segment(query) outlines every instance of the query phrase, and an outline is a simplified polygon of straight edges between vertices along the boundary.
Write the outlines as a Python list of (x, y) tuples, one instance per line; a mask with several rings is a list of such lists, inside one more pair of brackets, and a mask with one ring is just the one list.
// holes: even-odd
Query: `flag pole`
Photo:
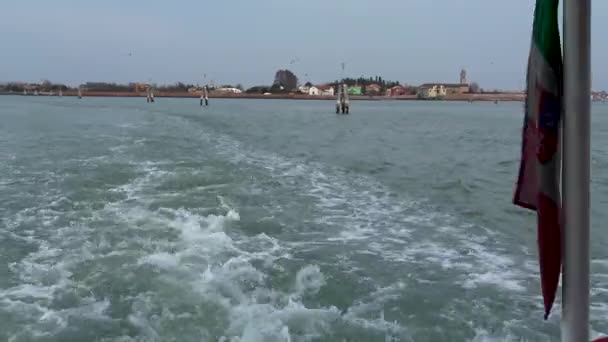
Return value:
[(591, 70), (590, 63), (590, 32), (591, 0), (564, 0), (563, 6), (564, 34), (564, 81), (563, 162), (562, 169), (564, 249), (562, 288), (562, 342), (589, 341), (589, 278), (590, 260), (589, 246), (590, 206), (590, 105)]

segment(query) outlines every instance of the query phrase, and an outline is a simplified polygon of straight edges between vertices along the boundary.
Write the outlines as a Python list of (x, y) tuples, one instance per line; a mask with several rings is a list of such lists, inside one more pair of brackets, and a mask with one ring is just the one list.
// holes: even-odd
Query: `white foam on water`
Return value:
[[(80, 234), (87, 230), (81, 227), (75, 226), (49, 230), (51, 237), (38, 236), (39, 232), (34, 232), (28, 242), (37, 245), (37, 249), (18, 262), (9, 264), (9, 270), (18, 277), (19, 285), (0, 290), (0, 310), (16, 316), (24, 322), (20, 329), (12, 334), (13, 339), (25, 338), (29, 336), (51, 336), (67, 328), (69, 317), (75, 317), (92, 320), (109, 319), (105, 312), (109, 305), (108, 301), (104, 299), (88, 298), (79, 298), (75, 306), (62, 309), (54, 308), (53, 303), (59, 294), (72, 291), (79, 286), (72, 279), (71, 267), (93, 257), (86, 249)], [(40, 229), (47, 230), (43, 223)], [(49, 213), (43, 213), (41, 219)], [(29, 213), (35, 216), (35, 211)], [(80, 245), (81, 249), (73, 247)]]
[(152, 254), (143, 257), (138, 260), (139, 264), (149, 264), (157, 266), (162, 269), (173, 269), (179, 265), (180, 259), (179, 253), (172, 254), (167, 252), (160, 252)]
[(493, 334), (483, 329), (477, 329), (475, 337), (470, 342), (520, 342), (525, 340), (523, 340), (510, 335), (506, 335), (506, 336), (498, 334)]
[[(20, 277), (21, 285), (0, 291), (0, 309), (11, 307), (10, 312), (19, 312), (31, 331), (54, 334), (66, 328), (70, 317), (83, 314), (83, 309), (92, 312), (91, 319), (106, 320), (109, 302), (103, 298), (84, 298), (73, 308), (53, 311), (48, 302), (60, 292), (83, 286), (72, 279), (72, 268), (80, 263), (122, 253), (128, 248), (134, 256), (133, 264), (123, 265), (121, 269), (153, 270), (158, 277), (149, 280), (156, 286), (173, 286), (182, 292), (160, 293), (153, 290), (138, 295), (133, 301), (128, 321), (140, 334), (137, 338), (121, 337), (124, 341), (162, 341), (165, 337), (162, 324), (178, 319), (168, 308), (174, 300), (193, 296), (192, 301), (215, 305), (215, 314), (226, 324), (223, 341), (274, 341), (313, 340), (331, 335), (332, 326), (335, 322), (386, 334), (388, 341), (393, 335), (408, 336), (407, 328), (396, 322), (386, 322), (383, 313), (384, 303), (398, 298), (408, 288), (400, 282), (378, 290), (366, 300), (357, 300), (344, 313), (334, 306), (307, 307), (306, 297), (318, 295), (330, 280), (323, 274), (323, 265), (305, 264), (291, 274), (286, 289), (272, 284), (271, 271), (285, 272), (280, 262), (289, 259), (296, 248), (322, 246), (328, 243), (363, 243), (369, 247), (364, 252), (394, 263), (428, 262), (446, 269), (464, 270), (460, 285), (466, 288), (487, 285), (518, 291), (519, 275), (506, 273), (504, 265), (513, 266), (506, 253), (490, 251), (486, 241), (461, 238), (469, 227), (445, 215), (424, 209), (417, 202), (399, 198), (371, 179), (345, 174), (339, 170), (327, 170), (321, 165), (304, 163), (261, 152), (249, 153), (235, 141), (221, 137), (215, 146), (235, 163), (241, 162), (266, 169), (285, 186), (296, 186), (297, 190), (313, 199), (318, 215), (317, 222), (329, 227), (323, 241), (303, 241), (288, 243), (263, 233), (250, 236), (234, 230), (241, 218), (239, 211), (220, 196), (218, 213), (212, 214), (193, 209), (148, 209), (155, 197), (148, 191), (171, 173), (162, 169), (162, 162), (141, 164), (141, 176), (129, 183), (113, 189), (126, 195), (127, 199), (107, 204), (98, 214), (125, 224), (125, 240), (113, 245), (106, 240), (88, 241), (93, 234), (86, 222), (49, 231), (50, 237), (38, 236), (37, 231), (27, 236), (41, 248), (10, 267)], [(416, 231), (436, 228), (450, 239), (442, 241), (433, 236), (420, 239)], [(58, 213), (33, 210), (45, 220), (51, 220)], [(149, 233), (160, 233), (161, 238)], [(18, 219), (27, 220), (27, 214)]]
[[(242, 253), (217, 266), (209, 265), (199, 278), (193, 281), (192, 285), (200, 295), (222, 307), (228, 314), (229, 324), (225, 338), (233, 338), (238, 337), (240, 341), (291, 341), (289, 330), (290, 325), (297, 325), (299, 332), (311, 337), (317, 336), (328, 329), (328, 317), (337, 318), (338, 312), (337, 308), (319, 309), (308, 309), (300, 301), (301, 296), (308, 294), (315, 294), (324, 284), (324, 278), (318, 267), (313, 265), (306, 266), (297, 273), (293, 291), (286, 293), (267, 287), (267, 273), (253, 266), (252, 262), (264, 256), (246, 253)], [(267, 255), (266, 258), (274, 258), (274, 255)]]
[[(12, 327), (15, 331), (4, 331), (13, 340), (27, 340), (37, 336), (53, 336), (68, 328), (68, 322), (75, 320), (106, 321), (111, 320), (106, 313), (111, 303), (105, 298), (96, 298), (88, 287), (80, 281), (74, 279), (74, 269), (87, 262), (110, 256), (121, 255), (120, 251), (111, 250), (113, 246), (102, 236), (94, 238), (94, 231), (89, 225), (90, 221), (98, 218), (102, 213), (96, 212), (78, 220), (73, 204), (77, 204), (62, 194), (55, 194), (56, 189), (50, 189), (40, 195), (36, 205), (19, 211), (8, 217), (3, 217), (7, 230), (2, 233), (9, 233), (10, 238), (24, 241), (35, 250), (19, 260), (8, 265), (9, 270), (16, 279), (17, 285), (0, 289), (0, 310), (21, 322), (19, 326)], [(61, 296), (67, 296), (71, 302), (67, 307)]]
[[(505, 290), (520, 292), (526, 290), (523, 284), (529, 277), (529, 273), (515, 267), (515, 261), (510, 254), (487, 240), (484, 236), (495, 237), (501, 234), (480, 226), (483, 235), (472, 235), (469, 231), (476, 227), (452, 216), (422, 207), (419, 202), (395, 196), (382, 185), (370, 178), (346, 173), (337, 169), (322, 171), (328, 167), (312, 163), (304, 163), (269, 153), (248, 150), (237, 141), (227, 136), (214, 134), (207, 139), (214, 139), (217, 150), (235, 163), (244, 163), (268, 170), (275, 179), (286, 184), (292, 184), (287, 181), (296, 177), (299, 181), (298, 191), (313, 198), (320, 212), (316, 222), (336, 229), (335, 234), (326, 236), (326, 241), (336, 243), (366, 243), (367, 247), (364, 251), (374, 253), (388, 261), (407, 263), (424, 261), (444, 268), (463, 271), (459, 282), (463, 288), (470, 289), (480, 286), (493, 286)], [(425, 234), (413, 234), (424, 230)]]
[[(173, 230), (179, 234), (179, 239), (171, 243), (159, 244), (144, 242), (150, 252), (140, 256), (136, 262), (141, 266), (148, 265), (164, 272), (159, 280), (164, 281), (180, 276), (182, 285), (187, 283), (195, 293), (206, 301), (220, 305), (225, 311), (228, 324), (225, 340), (254, 341), (291, 341), (289, 326), (294, 324), (308, 336), (320, 336), (320, 331), (327, 330), (326, 316), (339, 317), (337, 308), (317, 309), (308, 309), (301, 302), (301, 296), (316, 294), (325, 283), (324, 276), (317, 265), (304, 266), (295, 276), (292, 292), (280, 292), (268, 287), (267, 268), (276, 269), (275, 260), (289, 257), (288, 249), (280, 244), (278, 240), (263, 233), (252, 236), (230, 234), (227, 230), (234, 223), (240, 221), (240, 214), (222, 197), (218, 198), (223, 214), (204, 215), (190, 210), (161, 208), (155, 211), (145, 209), (146, 197), (141, 193), (149, 182), (158, 182), (165, 174), (151, 166), (147, 175), (118, 190), (128, 193), (128, 199), (138, 199), (138, 204), (128, 210), (122, 205), (109, 205), (106, 209), (126, 222), (139, 223), (139, 229), (152, 230)], [(152, 304), (142, 304), (156, 300), (151, 297), (145, 297), (135, 304), (128, 321), (140, 330), (141, 335), (151, 340), (162, 340), (162, 321), (171, 317), (154, 317)]]
[(289, 326), (297, 327), (299, 339), (309, 340), (317, 338), (330, 331), (330, 324), (340, 318), (340, 313), (336, 308), (314, 309), (307, 308), (301, 303), (290, 298), (287, 302), (281, 305), (245, 303), (242, 303), (232, 310), (230, 325), (228, 329), (228, 333), (234, 332), (239, 337), (241, 341), (287, 341), (291, 340), (290, 331)]
[[(532, 281), (537, 282), (536, 274), (538, 270), (534, 252), (530, 253), (523, 246), (518, 250), (507, 249), (501, 233), (485, 227), (476, 226), (456, 216), (440, 212), (427, 203), (398, 196), (372, 178), (358, 175), (324, 165), (287, 158), (272, 153), (249, 149), (230, 137), (214, 133), (207, 133), (202, 136), (213, 143), (219, 154), (241, 167), (245, 165), (264, 170), (279, 184), (313, 200), (317, 210), (316, 223), (330, 228), (323, 232), (326, 243), (355, 245), (353, 253), (377, 256), (386, 261), (401, 264), (429, 264), (454, 272), (455, 276), (449, 280), (468, 290), (483, 287), (490, 287), (502, 292), (526, 293), (528, 284)], [(291, 242), (289, 246), (303, 250), (326, 246), (317, 238), (310, 241)], [(348, 260), (343, 263), (356, 270), (357, 266)], [(281, 208), (278, 204), (274, 215), (279, 215)]]
[(46, 286), (40, 286), (26, 283), (8, 289), (1, 295), (5, 298), (14, 299), (24, 299), (28, 298), (35, 299), (52, 299), (53, 297), (54, 288), (50, 288)]
[(403, 282), (397, 282), (388, 286), (377, 288), (365, 298), (358, 299), (352, 306), (350, 306), (345, 314), (345, 316), (354, 318), (362, 316), (369, 316), (370, 314), (381, 313), (384, 317), (384, 305), (391, 300), (399, 299), (402, 295), (403, 292), (407, 290), (407, 285)]
[(296, 278), (296, 282), (295, 286), (297, 294), (302, 294), (309, 293), (316, 294), (326, 283), (325, 279), (323, 275), (320, 270), (319, 266), (315, 265), (309, 265), (297, 271)]
[(506, 253), (496, 253), (496, 251), (490, 252), (484, 244), (470, 241), (464, 243), (469, 247), (470, 255), (474, 256), (477, 260), (483, 260), (483, 266), (479, 272), (470, 272), (470, 278), (465, 281), (463, 286), (467, 288), (473, 288), (480, 284), (493, 285), (507, 290), (524, 292), (527, 289), (522, 284), (529, 275), (517, 268), (513, 259), (506, 256)]
[[(179, 233), (179, 240), (165, 246), (155, 245), (152, 253), (142, 255), (138, 260), (139, 265), (149, 265), (163, 271), (162, 279), (167, 280), (167, 276), (173, 273), (182, 276), (180, 283), (186, 283), (201, 298), (222, 308), (216, 315), (226, 314), (227, 328), (223, 337), (225, 341), (291, 341), (296, 337), (306, 340), (315, 339), (330, 333), (333, 322), (341, 320), (358, 327), (386, 333), (404, 330), (398, 324), (380, 319), (368, 320), (352, 314), (342, 316), (336, 307), (309, 308), (303, 302), (305, 297), (316, 296), (326, 284), (325, 276), (318, 265), (304, 265), (293, 276), (293, 285), (283, 290), (276, 289), (269, 282), (268, 272), (272, 270), (284, 271), (276, 261), (290, 258), (290, 250), (295, 245), (284, 245), (275, 238), (263, 233), (252, 236), (230, 233), (230, 226), (240, 221), (240, 214), (222, 197), (218, 197), (220, 207), (224, 214), (203, 215), (187, 209), (159, 209), (153, 212), (142, 208), (129, 210), (119, 209), (116, 213), (129, 222), (137, 222), (145, 218), (156, 224), (158, 229), (171, 229)], [(153, 309), (147, 305), (135, 305), (129, 321), (140, 330), (141, 335), (153, 340), (162, 337), (161, 318), (154, 318)], [(138, 186), (128, 187), (133, 198), (139, 198)], [(155, 301), (151, 297), (146, 301)], [(295, 327), (296, 335), (291, 330)]]

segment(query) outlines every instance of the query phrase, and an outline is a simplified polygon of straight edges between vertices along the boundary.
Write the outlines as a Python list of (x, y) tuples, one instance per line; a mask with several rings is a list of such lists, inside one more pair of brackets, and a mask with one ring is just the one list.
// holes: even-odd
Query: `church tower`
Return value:
[(460, 77), (460, 84), (467, 84), (466, 71), (464, 68), (462, 70), (461, 68)]

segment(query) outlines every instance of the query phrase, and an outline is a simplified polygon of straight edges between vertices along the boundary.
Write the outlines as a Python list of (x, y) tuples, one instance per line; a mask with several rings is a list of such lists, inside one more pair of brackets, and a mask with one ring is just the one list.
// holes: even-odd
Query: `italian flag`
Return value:
[(516, 205), (536, 211), (538, 226), (537, 230), (542, 291), (544, 300), (545, 320), (549, 315), (555, 299), (560, 277), (562, 261), (560, 219), (561, 204), (560, 187), (561, 170), (560, 157), (560, 127), (562, 110), (563, 70), (561, 47), (558, 23), (558, 8), (559, 0), (536, 0), (532, 38), (528, 63), (527, 78), (527, 94), (523, 127), (521, 161), (514, 201)]

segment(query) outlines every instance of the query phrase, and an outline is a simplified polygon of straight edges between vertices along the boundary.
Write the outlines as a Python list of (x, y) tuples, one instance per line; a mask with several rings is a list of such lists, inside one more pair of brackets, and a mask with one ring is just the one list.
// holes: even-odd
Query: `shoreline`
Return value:
[[(440, 101), (470, 101), (474, 102), (499, 101), (513, 101), (520, 102), (525, 100), (525, 94), (509, 93), (500, 93), (496, 94), (454, 94), (446, 96), (441, 99), (423, 99), (419, 98), (415, 95), (389, 96), (350, 96), (350, 99), (356, 101), (429, 101), (433, 102)], [(303, 94), (272, 94), (268, 95), (258, 94), (242, 94), (227, 93), (223, 94), (213, 93), (208, 96), (211, 99), (278, 99), (301, 100), (336, 100), (335, 96), (318, 96)], [(146, 93), (128, 92), (90, 92), (84, 91), (81, 96), (86, 97), (146, 97)], [(192, 98), (199, 99), (201, 94), (191, 93), (183, 93), (159, 92), (154, 94), (154, 98)], [(55, 97), (58, 95), (39, 94), (41, 95), (25, 95), (18, 93), (0, 92), (0, 95), (31, 96), (51, 96)], [(65, 91), (62, 96), (77, 96), (77, 92), (73, 91)]]

